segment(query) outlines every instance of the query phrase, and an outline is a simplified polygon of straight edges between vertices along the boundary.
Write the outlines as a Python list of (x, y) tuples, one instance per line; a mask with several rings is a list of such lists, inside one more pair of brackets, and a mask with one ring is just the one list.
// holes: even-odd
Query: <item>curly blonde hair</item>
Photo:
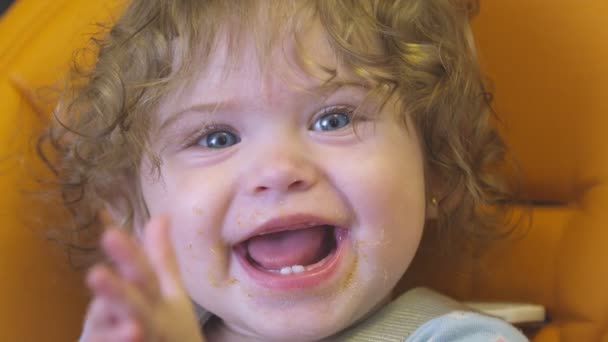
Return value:
[[(92, 40), (98, 58), (92, 68), (75, 67), (69, 90), (62, 99), (47, 133), (41, 140), (41, 154), (55, 173), (61, 187), (63, 205), (69, 210), (71, 219), (63, 237), (72, 251), (93, 252), (97, 250), (96, 239), (102, 229), (99, 213), (107, 203), (117, 201), (128, 204), (130, 214), (137, 210), (145, 211), (136, 179), (141, 169), (142, 158), (149, 155), (158, 167), (161, 162), (147, 150), (152, 113), (165, 93), (187, 81), (193, 70), (203, 68), (219, 35), (228, 33), (231, 47), (237, 50), (244, 32), (253, 32), (258, 52), (263, 58), (280, 37), (292, 34), (296, 41), (304, 23), (313, 18), (321, 23), (338, 63), (365, 81), (375, 85), (373, 91), (388, 91), (399, 96), (406, 109), (401, 115), (404, 123), (407, 114), (420, 134), (426, 169), (427, 188), (439, 201), (437, 224), (444, 234), (475, 237), (495, 235), (503, 217), (502, 204), (511, 197), (496, 176), (495, 167), (504, 157), (504, 144), (491, 123), (490, 97), (478, 64), (469, 27), (469, 17), (479, 9), (477, 1), (423, 0), (339, 0), (257, 1), (218, 0), (195, 1), (134, 0), (119, 19), (103, 37)], [(369, 51), (370, 39), (380, 46), (380, 51)], [(336, 71), (323, 66), (329, 81)], [(303, 61), (308, 51), (300, 51)]]

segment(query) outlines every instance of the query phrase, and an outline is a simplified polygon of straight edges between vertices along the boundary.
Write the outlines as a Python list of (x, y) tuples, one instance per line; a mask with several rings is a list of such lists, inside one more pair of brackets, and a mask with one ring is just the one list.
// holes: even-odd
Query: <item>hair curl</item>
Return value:
[[(340, 63), (362, 79), (399, 95), (404, 105), (403, 122), (408, 114), (421, 137), (426, 169), (427, 187), (439, 200), (437, 225), (445, 234), (476, 237), (495, 236), (504, 216), (503, 205), (511, 196), (496, 176), (495, 167), (504, 158), (505, 146), (491, 123), (490, 97), (476, 59), (475, 49), (468, 24), (469, 16), (478, 10), (478, 1), (420, 0), (387, 1), (334, 0), (278, 1), (274, 2), (223, 0), (192, 1), (134, 0), (122, 16), (102, 38), (93, 40), (98, 60), (92, 68), (75, 67), (69, 88), (57, 109), (47, 134), (40, 140), (41, 154), (55, 173), (61, 188), (63, 204), (69, 211), (71, 219), (64, 238), (73, 251), (96, 252), (96, 238), (101, 230), (99, 213), (107, 202), (120, 201), (130, 205), (131, 211), (144, 210), (135, 176), (141, 171), (141, 159), (149, 154), (158, 166), (161, 162), (148, 151), (148, 130), (152, 119), (149, 115), (169, 88), (181, 86), (195, 68), (203, 68), (220, 33), (229, 32), (230, 42), (236, 50), (244, 32), (253, 32), (259, 53), (263, 57), (281, 34), (298, 33), (303, 13), (319, 21), (325, 29), (330, 46)], [(380, 51), (369, 51), (370, 38), (381, 47)]]

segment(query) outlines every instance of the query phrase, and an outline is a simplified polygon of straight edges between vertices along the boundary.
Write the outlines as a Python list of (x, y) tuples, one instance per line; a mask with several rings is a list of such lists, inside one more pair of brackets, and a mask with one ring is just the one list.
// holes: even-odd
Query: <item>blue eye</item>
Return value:
[(335, 112), (326, 114), (317, 119), (313, 124), (311, 128), (316, 131), (329, 131), (338, 130), (350, 124), (351, 119), (348, 113)]
[(236, 144), (240, 142), (240, 138), (234, 134), (230, 132), (226, 131), (216, 131), (205, 135), (199, 140), (198, 144), (205, 147), (216, 149), (225, 148)]

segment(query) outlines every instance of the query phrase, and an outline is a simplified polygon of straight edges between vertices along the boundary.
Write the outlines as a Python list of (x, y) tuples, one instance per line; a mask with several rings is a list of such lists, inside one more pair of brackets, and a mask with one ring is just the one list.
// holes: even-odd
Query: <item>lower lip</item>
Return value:
[(255, 266), (248, 260), (247, 254), (244, 245), (234, 249), (236, 257), (243, 268), (250, 277), (260, 285), (266, 288), (278, 290), (308, 289), (316, 287), (329, 279), (335, 274), (342, 259), (348, 237), (348, 230), (341, 228), (335, 228), (336, 247), (328, 256), (314, 265), (311, 270), (306, 270), (299, 273), (292, 273), (288, 275), (283, 275), (262, 270)]

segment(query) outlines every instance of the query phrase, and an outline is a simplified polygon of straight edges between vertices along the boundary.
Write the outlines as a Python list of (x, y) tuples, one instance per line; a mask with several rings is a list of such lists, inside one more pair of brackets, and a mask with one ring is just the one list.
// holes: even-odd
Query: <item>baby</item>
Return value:
[[(100, 211), (108, 214), (115, 225), (105, 230), (100, 244), (111, 264), (98, 264), (88, 273), (87, 284), (94, 293), (80, 341), (315, 341), (329, 339), (362, 324), (393, 300), (392, 291), (415, 255), (426, 222), (432, 220), (445, 231), (461, 235), (488, 231), (497, 218), (477, 208), (496, 205), (506, 195), (487, 172), (502, 156), (503, 144), (490, 124), (487, 99), (468, 26), (469, 7), (462, 1), (435, 0), (373, 1), (134, 0), (100, 44), (98, 60), (85, 83), (59, 109), (49, 135), (61, 156), (57, 169), (75, 225), (85, 230), (101, 230)], [(408, 336), (408, 340), (522, 341), (526, 338), (503, 321), (475, 314), (437, 316)]]

